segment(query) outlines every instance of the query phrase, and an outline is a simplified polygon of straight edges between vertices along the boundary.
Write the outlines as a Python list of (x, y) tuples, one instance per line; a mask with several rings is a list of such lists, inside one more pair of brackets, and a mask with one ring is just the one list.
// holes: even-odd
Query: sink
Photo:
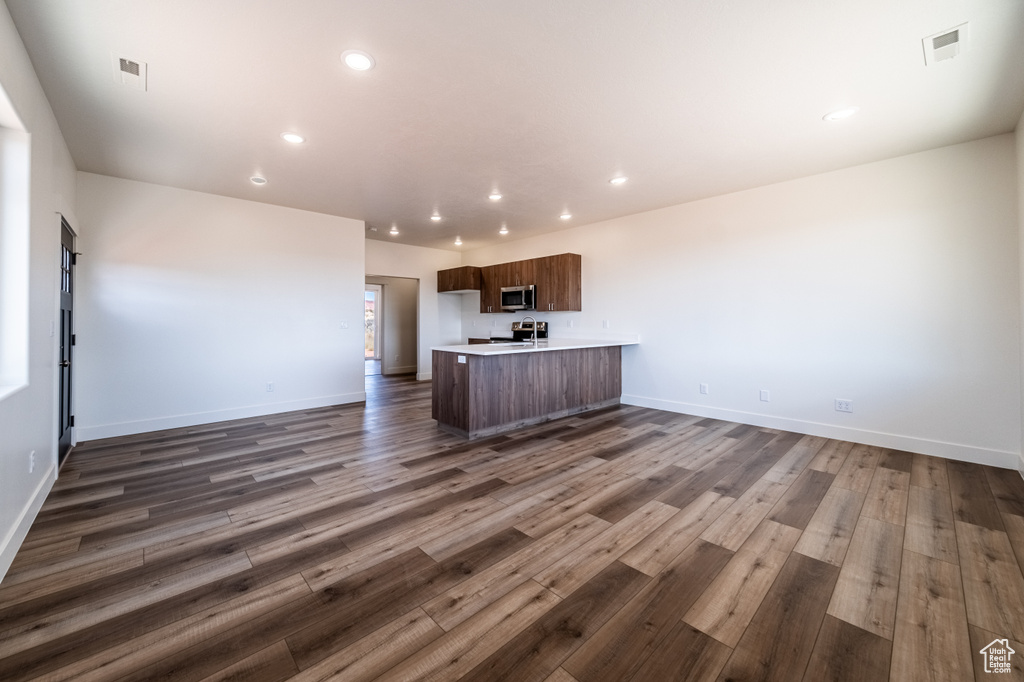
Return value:
[(534, 344), (531, 342), (504, 342), (500, 343), (492, 343), (488, 345), (495, 347), (520, 347), (531, 346)]

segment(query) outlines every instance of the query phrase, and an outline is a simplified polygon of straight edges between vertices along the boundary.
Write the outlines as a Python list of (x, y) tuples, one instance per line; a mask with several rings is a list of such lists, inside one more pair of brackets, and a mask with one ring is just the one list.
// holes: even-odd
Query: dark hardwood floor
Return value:
[(1008, 639), (1013, 670), (994, 679), (1024, 679), (1024, 482), (1018, 473), (873, 447), (634, 407), (610, 408), (471, 443), (439, 431), (430, 418), (429, 382), (369, 376), (367, 405), (341, 406), (86, 443), (76, 448), (0, 588), (0, 680), (30, 680), (531, 680), (560, 682), (698, 680), (988, 680), (980, 650), (995, 639)]

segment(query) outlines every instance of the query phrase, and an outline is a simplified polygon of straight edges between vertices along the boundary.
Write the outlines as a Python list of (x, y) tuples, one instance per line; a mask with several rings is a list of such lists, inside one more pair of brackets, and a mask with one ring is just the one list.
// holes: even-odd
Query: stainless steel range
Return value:
[[(522, 322), (513, 322), (510, 330), (496, 331), (491, 333), (490, 339), (492, 343), (500, 343), (530, 341), (533, 339), (533, 322), (528, 321)], [(546, 321), (539, 321), (536, 323), (537, 339), (548, 339), (548, 329)]]

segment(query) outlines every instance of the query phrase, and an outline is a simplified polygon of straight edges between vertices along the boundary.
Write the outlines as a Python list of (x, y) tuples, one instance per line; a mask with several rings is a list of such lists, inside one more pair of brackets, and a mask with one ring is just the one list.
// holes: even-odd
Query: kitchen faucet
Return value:
[(529, 319), (533, 321), (532, 333), (533, 339), (533, 345), (536, 349), (538, 347), (537, 326), (537, 322), (535, 318), (531, 316), (525, 316), (519, 326), (522, 327), (526, 320)]

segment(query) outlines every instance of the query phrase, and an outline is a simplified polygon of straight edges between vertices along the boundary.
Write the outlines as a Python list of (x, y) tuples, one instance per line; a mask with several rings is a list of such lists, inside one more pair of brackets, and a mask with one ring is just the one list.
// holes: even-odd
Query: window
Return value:
[(27, 385), (28, 378), (29, 230), (29, 137), (5, 92), (0, 86), (0, 399)]

